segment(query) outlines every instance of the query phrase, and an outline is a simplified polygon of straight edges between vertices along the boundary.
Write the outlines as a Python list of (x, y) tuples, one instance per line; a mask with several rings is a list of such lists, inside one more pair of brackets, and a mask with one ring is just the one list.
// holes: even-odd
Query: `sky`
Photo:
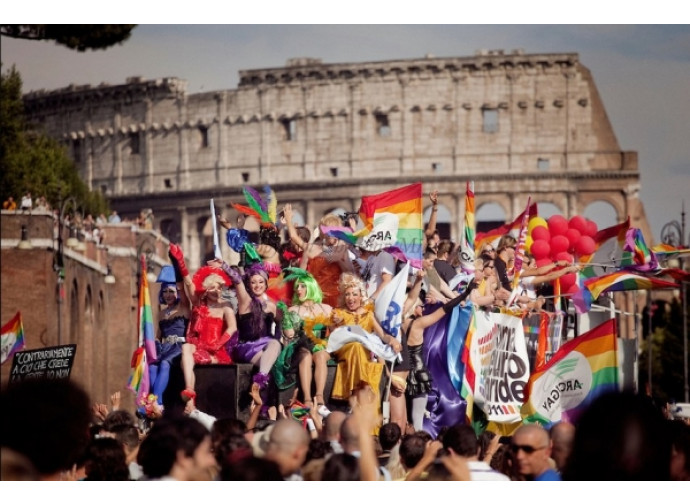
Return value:
[[(682, 204), (690, 211), (690, 137), (688, 123), (690, 116), (690, 25), (595, 25), (503, 24), (499, 25), (383, 24), (313, 24), (159, 25), (139, 24), (125, 43), (103, 51), (81, 53), (47, 42), (18, 40), (1, 37), (3, 71), (14, 63), (22, 76), (25, 92), (41, 89), (49, 90), (76, 84), (124, 83), (127, 77), (138, 76), (148, 79), (175, 77), (186, 80), (188, 93), (236, 88), (239, 70), (280, 67), (291, 57), (318, 57), (325, 63), (349, 63), (419, 58), (429, 54), (438, 57), (471, 57), (480, 49), (522, 49), (527, 53), (578, 52), (581, 63), (591, 71), (622, 151), (638, 151), (642, 199), (653, 236), (646, 239), (657, 242), (663, 225), (672, 220), (680, 221)], [(279, 12), (272, 12), (267, 21), (280, 21)], [(347, 22), (356, 17), (349, 11), (340, 21)], [(406, 17), (424, 23), (426, 15)], [(688, 217), (685, 234), (690, 233), (690, 221)], [(372, 19), (389, 19), (377, 14)]]

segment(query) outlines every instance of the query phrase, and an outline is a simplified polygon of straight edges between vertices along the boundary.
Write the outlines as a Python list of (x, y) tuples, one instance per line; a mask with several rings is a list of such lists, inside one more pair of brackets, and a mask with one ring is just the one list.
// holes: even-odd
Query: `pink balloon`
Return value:
[(540, 259), (549, 258), (551, 253), (551, 248), (548, 242), (544, 240), (538, 239), (540, 240), (534, 240), (531, 247), (531, 253), (534, 258), (538, 260)]
[(593, 238), (597, 232), (598, 231), (598, 227), (596, 223), (590, 220), (586, 220), (585, 230), (582, 234)]
[(568, 240), (569, 244), (569, 246), (568, 250), (570, 251), (574, 250), (574, 247), (581, 235), (581, 233), (578, 229), (569, 228), (566, 233), (566, 235), (565, 235)]
[(556, 256), (558, 253), (567, 251), (569, 247), (569, 243), (567, 238), (562, 235), (556, 235), (558, 236), (553, 236), (550, 242), (552, 256)]
[(574, 249), (577, 256), (589, 255), (593, 253), (596, 247), (594, 239), (589, 236), (581, 236), (575, 245)]
[(547, 221), (548, 226), (550, 233), (552, 237), (561, 235), (565, 235), (568, 229), (568, 221), (563, 216), (559, 215), (552, 215)]
[(553, 262), (550, 258), (546, 257), (545, 258), (539, 259), (536, 260), (536, 263), (537, 267), (541, 267), (547, 265), (552, 264)]
[(560, 252), (554, 256), (554, 261), (566, 261), (571, 264), (573, 264), (574, 260), (574, 256), (567, 252)]
[(548, 242), (550, 241), (551, 237), (550, 233), (547, 227), (543, 226), (538, 226), (533, 228), (531, 234), (533, 240), (544, 240)]
[(576, 281), (576, 277), (575, 273), (568, 273), (560, 277), (561, 292), (568, 291), (570, 287), (574, 285)]
[(572, 217), (569, 221), (569, 228), (576, 230), (580, 232), (580, 234), (585, 234), (587, 223), (586, 219), (581, 216), (577, 215)]

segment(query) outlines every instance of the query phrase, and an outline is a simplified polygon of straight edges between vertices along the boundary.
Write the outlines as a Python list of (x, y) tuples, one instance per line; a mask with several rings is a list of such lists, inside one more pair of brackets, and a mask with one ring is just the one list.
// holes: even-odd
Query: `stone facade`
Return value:
[(64, 141), (90, 187), (104, 191), (121, 215), (136, 215), (143, 206), (153, 208), (159, 229), (169, 238), (182, 243), (193, 267), (198, 267), (208, 249), (208, 199), (215, 198), (219, 209), (229, 201), (242, 202), (241, 186), (271, 184), (281, 203), (291, 202), (307, 223), (313, 225), (323, 213), (336, 208), (356, 211), (361, 197), (421, 180), (425, 191), (440, 190), (440, 201), (450, 213), (449, 235), (456, 240), (462, 233), (465, 181), (475, 180), (476, 206), (496, 202), (510, 219), (524, 208), (528, 195), (533, 201), (554, 203), (566, 217), (582, 213), (587, 205), (597, 200), (611, 203), (620, 221), (631, 214), (633, 224), (647, 232), (646, 218), (638, 197), (639, 177), (636, 152), (621, 151), (589, 70), (580, 63), (578, 54), (506, 54), (495, 51), (471, 57), (433, 58), (352, 64), (325, 64), (315, 59), (290, 59), (285, 67), (241, 71), (238, 88), (187, 95), (185, 82), (174, 77), (147, 81), (131, 77), (124, 85), (74, 86), (49, 92), (37, 91), (24, 97), (29, 117), (49, 134)]

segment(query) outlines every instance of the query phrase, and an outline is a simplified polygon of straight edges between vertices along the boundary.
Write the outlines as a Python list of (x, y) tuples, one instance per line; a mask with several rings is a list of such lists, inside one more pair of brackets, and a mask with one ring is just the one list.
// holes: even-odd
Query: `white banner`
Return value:
[(476, 377), (474, 388), (474, 401), (484, 412), (490, 421), (502, 423), (511, 423), (521, 421), (520, 409), (524, 401), (525, 390), (529, 376), (529, 362), (526, 347), (522, 319), (514, 316), (475, 310), (476, 330), (471, 334), (470, 349), (470, 358)]
[(327, 344), (326, 351), (332, 353), (340, 349), (347, 344), (353, 342), (357, 342), (361, 344), (366, 348), (387, 361), (392, 361), (396, 359), (397, 355), (389, 345), (384, 344), (380, 338), (375, 334), (369, 333), (359, 326), (353, 325), (342, 326), (335, 329), (330, 333)]

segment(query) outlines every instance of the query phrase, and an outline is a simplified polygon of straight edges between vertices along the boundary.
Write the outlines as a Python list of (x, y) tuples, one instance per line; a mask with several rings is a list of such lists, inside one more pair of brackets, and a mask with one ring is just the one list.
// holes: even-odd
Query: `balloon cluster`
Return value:
[[(538, 267), (558, 261), (564, 260), (571, 264), (574, 262), (575, 258), (593, 253), (595, 249), (595, 242), (593, 238), (598, 231), (596, 223), (581, 216), (575, 216), (568, 220), (560, 215), (554, 215), (547, 220), (540, 217), (533, 217), (528, 224), (528, 234), (525, 244), (525, 248), (535, 259)], [(565, 293), (574, 293), (577, 289), (575, 273), (568, 273), (560, 277), (561, 291)]]

